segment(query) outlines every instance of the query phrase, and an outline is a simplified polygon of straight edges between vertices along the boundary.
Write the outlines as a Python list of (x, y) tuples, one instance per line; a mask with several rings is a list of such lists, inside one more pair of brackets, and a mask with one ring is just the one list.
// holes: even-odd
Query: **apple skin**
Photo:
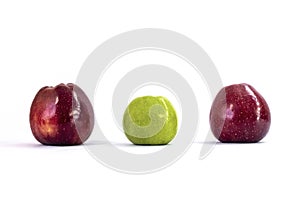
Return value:
[(30, 127), (35, 138), (41, 143), (45, 145), (67, 146), (70, 145), (79, 145), (86, 141), (92, 132), (94, 125), (94, 112), (91, 104), (88, 98), (81, 88), (71, 83), (66, 84), (60, 84), (55, 87), (44, 87), (39, 90), (32, 103), (30, 111)]
[(269, 130), (271, 122), (271, 114), (267, 103), (265, 100), (251, 85), (243, 83), (244, 84), (236, 84), (225, 87), (219, 91), (213, 102), (210, 113), (210, 126), (213, 134), (220, 142), (227, 143), (253, 143), (258, 142), (265, 137)]
[[(165, 145), (172, 141), (175, 136), (176, 136), (178, 123), (176, 111), (171, 103), (167, 98), (160, 96), (143, 96), (135, 99), (129, 104), (124, 113), (123, 118), (123, 126), (124, 132), (126, 136), (133, 144), (138, 145)], [(158, 109), (152, 109), (156, 106), (159, 106)], [(144, 135), (142, 129), (146, 130)], [(151, 125), (152, 121), (154, 123)]]

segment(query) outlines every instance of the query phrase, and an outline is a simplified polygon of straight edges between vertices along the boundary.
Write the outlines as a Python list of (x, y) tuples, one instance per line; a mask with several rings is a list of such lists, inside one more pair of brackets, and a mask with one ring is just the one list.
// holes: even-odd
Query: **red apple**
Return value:
[(57, 85), (56, 87), (44, 87), (39, 90), (32, 103), (30, 111), (30, 124), (33, 135), (40, 143), (47, 145), (79, 145), (86, 141), (92, 132), (94, 125), (94, 114), (92, 106), (88, 98), (81, 88), (73, 84), (70, 83), (66, 85), (64, 84)]
[(248, 84), (242, 83), (244, 84), (237, 84), (228, 86), (224, 88), (218, 93), (213, 102), (210, 113), (210, 123), (211, 129), (214, 135), (219, 141), (224, 142), (229, 142), (246, 143), (257, 142), (264, 138), (268, 132), (270, 127), (271, 121), (271, 116), (269, 108), (265, 100), (253, 87)]

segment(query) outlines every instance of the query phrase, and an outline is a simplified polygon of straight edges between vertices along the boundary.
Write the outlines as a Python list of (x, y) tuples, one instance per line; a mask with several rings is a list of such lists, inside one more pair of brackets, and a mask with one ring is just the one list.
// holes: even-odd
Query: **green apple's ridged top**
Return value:
[(177, 132), (177, 117), (176, 112), (169, 100), (164, 97), (160, 96), (156, 97), (152, 96), (145, 96), (134, 99), (129, 105), (125, 111), (123, 118), (123, 128), (125, 133), (127, 137), (132, 143), (142, 145), (161, 145), (168, 144), (175, 136)]

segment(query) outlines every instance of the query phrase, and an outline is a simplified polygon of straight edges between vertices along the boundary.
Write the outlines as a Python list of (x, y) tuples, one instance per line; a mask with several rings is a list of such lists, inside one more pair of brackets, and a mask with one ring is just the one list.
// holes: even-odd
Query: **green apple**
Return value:
[(170, 101), (166, 98), (161, 96), (143, 96), (135, 99), (129, 104), (124, 113), (123, 120), (123, 127), (125, 134), (130, 141), (134, 144), (143, 145), (164, 145), (169, 143), (175, 136), (177, 132), (177, 117), (176, 112)]

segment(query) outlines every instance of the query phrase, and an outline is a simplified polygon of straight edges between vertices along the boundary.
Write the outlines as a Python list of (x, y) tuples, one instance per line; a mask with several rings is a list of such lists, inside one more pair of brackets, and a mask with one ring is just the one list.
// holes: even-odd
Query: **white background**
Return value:
[[(299, 198), (298, 188), (300, 176), (299, 169), (299, 104), (300, 98), (298, 86), (300, 82), (297, 70), (300, 65), (299, 53), (300, 49), (300, 6), (296, 0), (274, 1), (255, 0), (251, 1), (230, 0), (226, 1), (164, 1), (160, 0), (144, 1), (50, 1), (46, 3), (39, 1), (12, 1), (0, 1), (0, 85), (1, 89), (0, 148), (0, 199), (7, 199), (129, 199), (210, 199), (214, 198), (231, 199), (295, 199)], [(225, 85), (243, 82), (250, 83), (263, 95), (269, 104), (272, 114), (272, 125), (268, 135), (260, 144), (237, 145), (219, 144), (205, 160), (198, 160), (201, 142), (195, 142), (188, 152), (176, 163), (162, 171), (146, 175), (131, 175), (119, 173), (103, 166), (91, 157), (82, 146), (64, 148), (46, 147), (38, 145), (31, 133), (28, 118), (30, 106), (34, 96), (41, 87), (60, 83), (74, 82), (82, 64), (89, 54), (100, 44), (114, 35), (134, 29), (151, 27), (169, 29), (186, 35), (204, 48), (216, 65)], [(207, 134), (205, 129), (199, 131), (199, 135)]]

